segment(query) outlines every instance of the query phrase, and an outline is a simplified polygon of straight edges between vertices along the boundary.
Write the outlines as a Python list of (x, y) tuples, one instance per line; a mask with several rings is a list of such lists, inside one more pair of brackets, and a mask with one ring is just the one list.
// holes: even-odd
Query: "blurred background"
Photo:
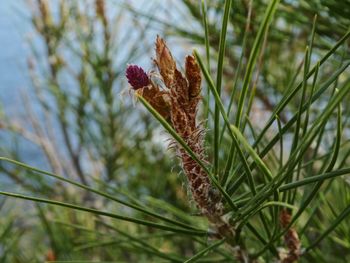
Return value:
[[(137, 64), (148, 70), (155, 69), (151, 59), (154, 54), (153, 45), (157, 34), (165, 38), (179, 65), (183, 65), (183, 58), (195, 48), (205, 56), (204, 34), (201, 1), (193, 0), (133, 0), (49, 0), (0, 0), (0, 156), (17, 160), (100, 190), (130, 203), (152, 208), (160, 213), (193, 222), (194, 205), (188, 202), (188, 191), (172, 150), (168, 148), (167, 135), (146, 111), (136, 103), (128, 87), (124, 74), (127, 64)], [(200, 244), (198, 240), (180, 236), (170, 238), (167, 232), (154, 237), (151, 228), (89, 216), (85, 213), (24, 201), (0, 197), (0, 262), (41, 262), (45, 260), (118, 260), (117, 262), (148, 262), (162, 258), (166, 252), (187, 256), (193, 254)], [(263, 126), (265, 119), (291, 83), (296, 83), (303, 78), (294, 74), (300, 70), (312, 27), (314, 15), (318, 14), (315, 42), (311, 64), (315, 62), (348, 31), (350, 23), (350, 2), (325, 0), (311, 1), (283, 0), (280, 4), (270, 31), (264, 42), (264, 54), (260, 55), (254, 78), (256, 97), (251, 107), (252, 126), (258, 129)], [(5, 161), (0, 161), (0, 182), (2, 190), (20, 192), (33, 196), (74, 203), (84, 206), (147, 219), (145, 215), (62, 182)], [(230, 97), (233, 86), (240, 90), (246, 63), (267, 2), (262, 0), (254, 1), (239, 0), (234, 2), (229, 22), (224, 70), (223, 100), (227, 105), (231, 103), (234, 111), (238, 97)], [(211, 52), (208, 61), (212, 72), (215, 72), (224, 0), (206, 1)], [(349, 40), (320, 71), (321, 80), (325, 80), (349, 58)], [(330, 256), (350, 249), (350, 234), (339, 232), (338, 244)], [(299, 105), (296, 99), (280, 117), (284, 124)], [(144, 245), (127, 235), (143, 236), (148, 243), (160, 250), (143, 250)], [(348, 70), (338, 78), (336, 86), (349, 82), (350, 74)], [(208, 117), (205, 106), (211, 103), (204, 102), (200, 112), (204, 120)], [(325, 136), (324, 149), (332, 148), (332, 139)], [(211, 159), (211, 136), (207, 137), (208, 158)], [(226, 156), (228, 150), (223, 142), (222, 156)], [(207, 222), (198, 218), (198, 226), (205, 226)], [(349, 152), (344, 153), (344, 166), (348, 161)], [(248, 13), (252, 22), (246, 30)], [(344, 105), (344, 112), (350, 110), (349, 105)], [(203, 93), (208, 91), (203, 83)], [(208, 131), (212, 128), (208, 121)], [(250, 132), (251, 140), (255, 136)]]

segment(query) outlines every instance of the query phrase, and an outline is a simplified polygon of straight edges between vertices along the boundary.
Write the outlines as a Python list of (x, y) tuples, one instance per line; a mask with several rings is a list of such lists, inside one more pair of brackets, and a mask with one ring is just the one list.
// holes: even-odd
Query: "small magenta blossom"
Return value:
[(126, 76), (130, 85), (136, 90), (144, 87), (150, 84), (150, 82), (149, 78), (145, 72), (142, 68), (136, 65), (129, 65), (126, 70)]

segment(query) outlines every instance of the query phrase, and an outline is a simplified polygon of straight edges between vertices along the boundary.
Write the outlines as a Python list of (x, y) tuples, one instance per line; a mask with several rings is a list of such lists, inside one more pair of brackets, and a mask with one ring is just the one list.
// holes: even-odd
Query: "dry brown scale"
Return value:
[[(300, 257), (301, 253), (301, 246), (298, 234), (294, 228), (289, 228), (285, 234), (284, 237), (284, 241), (286, 246), (288, 250), (287, 253), (280, 255), (281, 261), (281, 263), (290, 263), (297, 262)], [(289, 225), (291, 221), (291, 215), (289, 211), (285, 209), (283, 209), (280, 214), (280, 220), (281, 226), (286, 229)]]
[[(198, 105), (201, 100), (201, 74), (199, 66), (193, 56), (187, 56), (185, 60), (185, 76), (177, 69), (175, 61), (163, 38), (157, 37), (156, 42), (156, 57), (154, 61), (158, 69), (160, 75), (159, 77), (164, 84), (164, 88), (151, 81), (151, 79), (140, 67), (133, 65), (128, 66), (126, 73), (129, 82), (138, 95), (141, 96), (151, 104), (163, 117), (169, 121), (174, 129), (184, 140), (191, 149), (203, 162), (207, 162), (204, 150), (203, 129), (196, 121)], [(182, 162), (182, 168), (188, 180), (193, 199), (203, 215), (205, 215), (215, 226), (218, 236), (233, 239), (234, 233), (231, 226), (222, 219), (223, 213), (223, 206), (220, 195), (213, 187), (208, 176), (198, 163), (192, 159), (185, 150), (175, 143), (178, 154)]]

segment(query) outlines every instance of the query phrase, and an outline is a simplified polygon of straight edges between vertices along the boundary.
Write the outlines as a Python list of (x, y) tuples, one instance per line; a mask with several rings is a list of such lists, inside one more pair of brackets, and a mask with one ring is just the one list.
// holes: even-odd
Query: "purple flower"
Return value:
[(150, 84), (150, 81), (147, 75), (144, 70), (140, 67), (136, 65), (129, 65), (126, 70), (126, 76), (130, 85), (136, 90), (144, 87)]

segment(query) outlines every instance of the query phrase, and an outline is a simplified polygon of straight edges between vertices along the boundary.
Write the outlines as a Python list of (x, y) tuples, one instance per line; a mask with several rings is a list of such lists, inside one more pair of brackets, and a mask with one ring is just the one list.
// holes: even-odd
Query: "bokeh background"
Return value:
[[(193, 203), (188, 201), (189, 191), (174, 151), (169, 146), (169, 136), (143, 107), (135, 100), (124, 75), (127, 64), (138, 64), (148, 71), (153, 70), (154, 42), (157, 35), (164, 37), (179, 65), (183, 65), (183, 58), (196, 48), (205, 58), (204, 28), (200, 1), (194, 0), (132, 0), (27, 0), (0, 0), (0, 156), (19, 161), (107, 193), (121, 200), (200, 227), (208, 227), (205, 219), (193, 216), (197, 212)], [(154, 233), (154, 229), (59, 207), (0, 196), (0, 262), (42, 262), (46, 260), (74, 260), (122, 262), (159, 262), (163, 260), (181, 262), (210, 241), (166, 232)], [(304, 1), (285, 0), (280, 3), (269, 33), (265, 38), (263, 52), (259, 57), (252, 86), (256, 86), (256, 98), (251, 106), (248, 140), (254, 140), (254, 130), (259, 131), (289, 86), (302, 80), (301, 70), (306, 46), (309, 42), (315, 14), (318, 14), (311, 64), (315, 64), (350, 28), (350, 2), (326, 0)], [(145, 220), (149, 219), (148, 215), (65, 183), (23, 166), (2, 160), (0, 164), (0, 190), (22, 193), (29, 196), (77, 204), (82, 207), (89, 207)], [(246, 64), (268, 1), (234, 1), (230, 15), (223, 75), (224, 79), (222, 98), (226, 106), (231, 104), (234, 113), (239, 95), (229, 98), (234, 85), (239, 94)], [(350, 228), (344, 225), (304, 262), (320, 259), (350, 260)], [(208, 58), (212, 73), (216, 71), (224, 0), (206, 1), (211, 54)], [(327, 225), (349, 202), (349, 181), (345, 179), (343, 183), (328, 191), (344, 192), (344, 199), (331, 198), (324, 202), (322, 220), (309, 221), (312, 229), (306, 238), (314, 239), (318, 228)], [(346, 41), (319, 72), (321, 84), (348, 62), (350, 42)], [(335, 122), (330, 123), (320, 147), (320, 155), (333, 147)], [(347, 147), (350, 134), (345, 122), (340, 164), (344, 167), (348, 166), (350, 152)], [(282, 124), (287, 122), (299, 106), (300, 96), (293, 100), (280, 117)], [(212, 161), (212, 122), (205, 123), (208, 133), (206, 145), (208, 158)], [(333, 89), (349, 83), (350, 73), (347, 68), (337, 79)], [(208, 106), (214, 106), (213, 101), (204, 101), (199, 112), (202, 121), (209, 119)], [(220, 155), (224, 161), (230, 148), (224, 135)], [(323, 96), (310, 118), (325, 106), (329, 97)], [(286, 149), (291, 145), (292, 131), (284, 137)], [(267, 135), (267, 141), (278, 129), (277, 123)], [(251, 12), (251, 24), (246, 28), (248, 12)], [(343, 111), (349, 113), (349, 104), (344, 103)], [(203, 82), (203, 95), (208, 93), (207, 87)], [(213, 256), (206, 262), (213, 262), (220, 257)], [(323, 166), (321, 157), (315, 166)], [(280, 154), (288, 158), (289, 150)], [(328, 256), (322, 254), (322, 249), (327, 249)], [(329, 202), (338, 204), (333, 208)]]

